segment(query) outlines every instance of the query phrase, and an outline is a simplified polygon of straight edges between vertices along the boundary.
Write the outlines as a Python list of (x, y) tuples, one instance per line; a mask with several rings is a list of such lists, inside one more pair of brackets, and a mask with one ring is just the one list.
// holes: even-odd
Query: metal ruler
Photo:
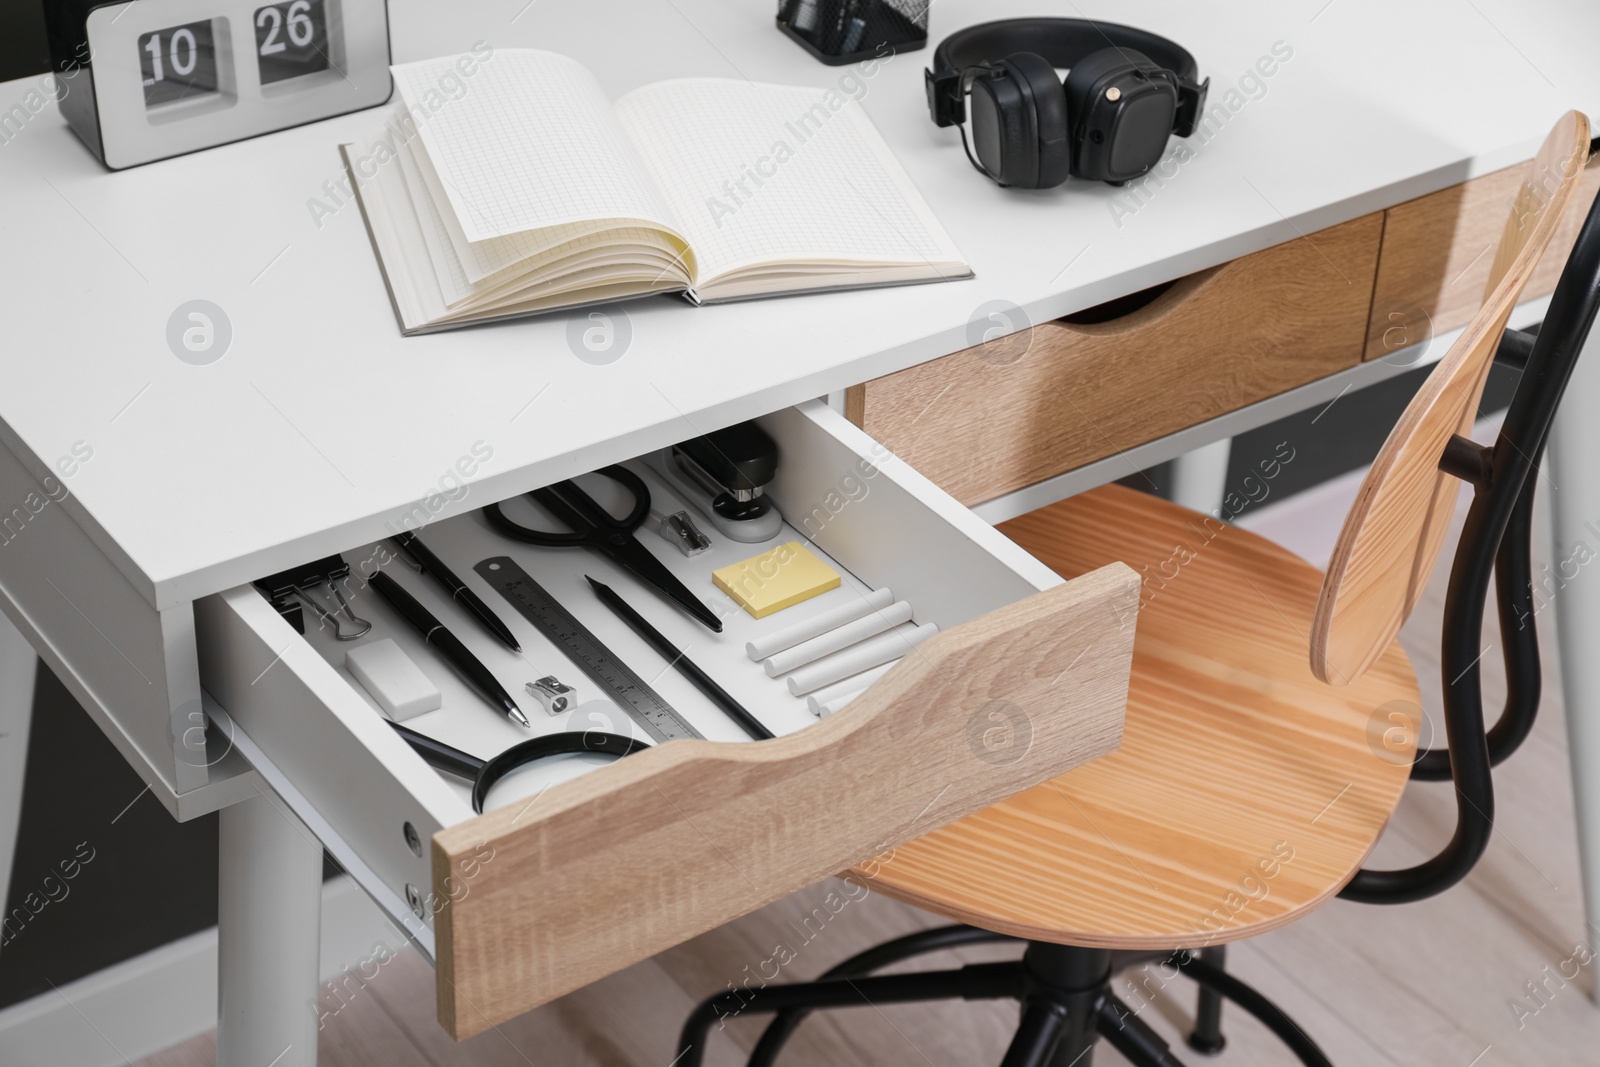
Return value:
[(484, 559), (474, 569), (550, 639), (596, 684), (612, 695), (632, 719), (657, 741), (702, 737), (672, 707), (512, 559), (504, 556)]

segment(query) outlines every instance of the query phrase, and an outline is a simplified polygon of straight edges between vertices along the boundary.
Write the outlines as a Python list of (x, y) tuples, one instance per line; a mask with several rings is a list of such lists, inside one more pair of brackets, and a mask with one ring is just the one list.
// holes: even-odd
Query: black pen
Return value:
[(368, 577), (369, 584), (424, 638), (425, 642), (435, 647), (456, 672), (486, 700), (502, 709), (509, 719), (525, 727), (530, 725), (529, 721), (492, 673), (468, 648), (407, 591), (385, 573), (378, 571)]
[(475, 616), (489, 632), (514, 652), (521, 653), (521, 648), (513, 633), (485, 602), (474, 593), (412, 532), (404, 532), (394, 536), (395, 543), (412, 557), (423, 570), (441, 584), (452, 597)]
[(662, 634), (608, 586), (586, 575), (587, 580), (601, 601), (659, 653), (709, 699), (729, 715), (753, 738), (759, 740), (770, 739), (775, 736), (705, 672), (691, 661)]

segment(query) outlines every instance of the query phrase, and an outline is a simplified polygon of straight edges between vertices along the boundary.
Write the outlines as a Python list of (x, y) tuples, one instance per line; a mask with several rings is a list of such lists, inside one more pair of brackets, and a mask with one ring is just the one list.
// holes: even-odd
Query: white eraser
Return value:
[(402, 721), (439, 708), (442, 702), (440, 691), (393, 640), (385, 638), (348, 649), (345, 659), (346, 667), (394, 722)]

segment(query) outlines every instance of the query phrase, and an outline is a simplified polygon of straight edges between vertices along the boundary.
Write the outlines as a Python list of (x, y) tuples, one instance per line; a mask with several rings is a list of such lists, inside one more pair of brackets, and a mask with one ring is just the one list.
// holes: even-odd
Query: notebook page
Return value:
[[(635, 237), (643, 231), (639, 226), (622, 226), (615, 220), (567, 223), (490, 240), (469, 242), (452, 213), (440, 213), (435, 205), (447, 203), (447, 194), (425, 151), (413, 141), (396, 153), (409, 164), (423, 193), (418, 209), (420, 216), (426, 211), (439, 220), (439, 236), (448, 242), (459, 270), (469, 287), (475, 290), (495, 277), (548, 253), (551, 249), (577, 241), (622, 230)], [(675, 235), (657, 235), (652, 242), (673, 257), (674, 263), (670, 276), (686, 286), (692, 267), (692, 258)], [(440, 286), (449, 289), (442, 277)]]
[(695, 253), (700, 281), (756, 264), (818, 260), (838, 263), (956, 265), (955, 274), (966, 275), (960, 254), (858, 104), (829, 90), (760, 84), (724, 79), (686, 79), (653, 84), (627, 94), (614, 105), (618, 120), (639, 151)]
[(400, 169), (392, 165), (380, 166), (362, 182), (357, 180), (358, 170), (351, 160), (372, 158), (376, 142), (369, 141), (340, 145), (341, 156), (356, 191), (380, 269), (403, 332), (413, 332), (447, 310), (429, 263), (428, 249)]
[[(525, 260), (522, 255), (505, 255), (494, 270), (474, 269), (474, 257), (481, 259), (486, 250), (500, 250), (512, 238), (467, 244), (455, 229), (453, 216), (447, 217), (438, 207), (444, 200), (436, 179), (430, 180), (425, 152), (412, 152), (413, 144), (406, 144), (399, 149), (394, 162), (398, 164), (428, 252), (428, 258), (446, 307), (452, 311), (477, 301), (483, 284), (500, 272), (520, 276), (536, 269), (530, 266), (521, 271), (514, 270)], [(560, 233), (571, 227), (559, 227), (539, 232), (543, 235)], [(519, 237), (532, 242), (532, 234)]]
[[(671, 214), (616, 120), (604, 92), (587, 68), (565, 56), (536, 50), (498, 49), (465, 81), (455, 74), (453, 55), (391, 67), (403, 104), (419, 117), (419, 135), (464, 235), (473, 243), (558, 224), (597, 219), (640, 219), (672, 228)], [(442, 85), (461, 86), (459, 93), (442, 96)]]
[(428, 193), (427, 187), (408, 146), (401, 146), (391, 165), (397, 165), (427, 248), (429, 261), (446, 307), (452, 307), (471, 295), (473, 285), (464, 272), (462, 262), (451, 242), (437, 202)]

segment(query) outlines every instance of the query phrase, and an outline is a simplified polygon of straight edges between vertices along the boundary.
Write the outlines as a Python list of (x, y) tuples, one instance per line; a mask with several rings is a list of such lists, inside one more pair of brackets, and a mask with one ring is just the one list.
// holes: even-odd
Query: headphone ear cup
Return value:
[(1090, 106), (1089, 96), (1098, 81), (1109, 71), (1130, 61), (1147, 66), (1151, 63), (1142, 53), (1126, 48), (1104, 48), (1086, 55), (1069, 69), (1064, 85), (1064, 90), (1069, 113), (1076, 118), (1086, 115)]
[(1025, 185), (1031, 178), (1035, 168), (1030, 149), (1032, 120), (1016, 76), (1007, 64), (985, 65), (973, 78), (967, 108), (967, 120), (971, 130), (973, 151), (979, 168), (1001, 186)]
[(1032, 115), (1032, 180), (1025, 184), (1032, 188), (1050, 188), (1061, 184), (1069, 176), (1071, 160), (1067, 100), (1062, 82), (1049, 62), (1037, 54), (1022, 52), (1007, 57), (1003, 63), (1022, 88), (1031, 105)]
[[(1081, 177), (1114, 180), (1107, 172), (1113, 160), (1118, 160), (1141, 140), (1137, 127), (1130, 133), (1112, 116), (1110, 129), (1099, 129), (1108, 106), (1115, 112), (1117, 105), (1097, 99), (1093, 95), (1112, 76), (1132, 71), (1139, 72), (1147, 81), (1162, 69), (1147, 56), (1133, 48), (1103, 48), (1084, 57), (1069, 70), (1064, 87), (1072, 122), (1068, 138), (1073, 148), (1073, 173)], [(1156, 159), (1164, 148), (1166, 139), (1163, 135)], [(1101, 138), (1116, 142), (1102, 145)], [(1136, 171), (1143, 174), (1147, 166)]]

